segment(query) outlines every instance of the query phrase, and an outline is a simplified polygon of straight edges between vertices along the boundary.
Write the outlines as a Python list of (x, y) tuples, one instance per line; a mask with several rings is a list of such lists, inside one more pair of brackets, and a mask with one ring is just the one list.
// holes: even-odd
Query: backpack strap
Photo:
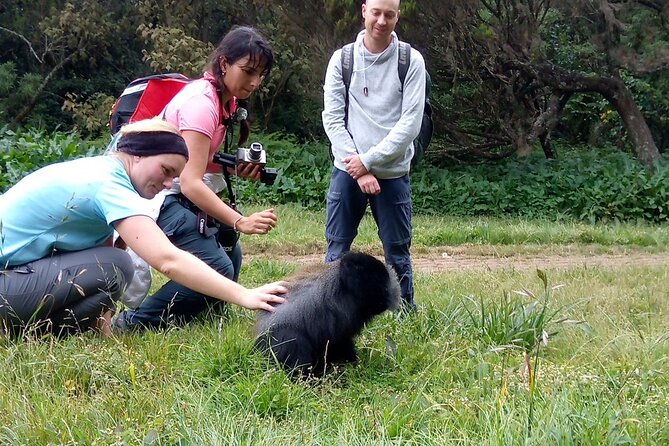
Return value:
[(353, 69), (353, 49), (354, 43), (350, 43), (342, 47), (341, 56), (341, 65), (342, 77), (345, 88), (345, 111), (344, 122), (347, 126), (348, 111), (349, 99), (349, 89), (351, 81)]
[(398, 42), (399, 46), (398, 51), (399, 51), (398, 58), (398, 74), (402, 88), (403, 88), (406, 77), (410, 63), (411, 59), (411, 45), (405, 42), (400, 41)]
[(234, 191), (232, 187), (232, 182), (227, 167), (223, 166), (222, 170), (226, 184), (228, 193), (229, 205), (233, 210), (237, 210), (236, 197)]

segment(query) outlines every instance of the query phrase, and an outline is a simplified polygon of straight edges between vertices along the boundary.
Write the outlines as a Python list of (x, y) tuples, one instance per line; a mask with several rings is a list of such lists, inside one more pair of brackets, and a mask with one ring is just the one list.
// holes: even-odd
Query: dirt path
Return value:
[[(414, 253), (412, 259), (415, 270), (427, 273), (460, 269), (477, 270), (524, 269), (568, 269), (578, 267), (601, 267), (613, 269), (635, 266), (655, 266), (669, 268), (669, 252), (652, 253), (638, 252), (627, 252), (611, 254), (594, 254), (578, 252), (524, 254), (520, 255), (500, 255), (499, 253), (482, 251), (480, 248), (456, 247), (431, 248), (428, 252)], [(306, 255), (283, 255), (282, 259), (289, 262), (305, 265), (322, 262), (323, 255), (319, 253)], [(259, 255), (250, 257), (262, 258), (267, 256)]]
[(511, 269), (568, 269), (576, 267), (602, 267), (612, 269), (634, 266), (663, 266), (669, 268), (669, 253), (653, 254), (622, 254), (614, 255), (610, 254), (588, 255), (581, 254), (555, 255), (546, 256), (542, 255), (503, 257), (486, 257), (454, 254), (450, 256), (446, 253), (441, 255), (431, 254), (420, 256), (414, 260), (415, 270), (426, 272), (434, 272), (452, 269), (469, 269), (488, 270)]

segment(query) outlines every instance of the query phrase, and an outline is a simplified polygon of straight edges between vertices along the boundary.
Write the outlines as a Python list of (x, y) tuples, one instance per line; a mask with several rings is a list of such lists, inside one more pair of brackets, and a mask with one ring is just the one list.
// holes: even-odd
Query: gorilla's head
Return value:
[(340, 286), (340, 290), (355, 298), (355, 303), (358, 307), (361, 314), (371, 317), (379, 314), (389, 309), (394, 310), (400, 306), (400, 287), (396, 275), (393, 270), (371, 255), (357, 252), (348, 252), (339, 260), (338, 279)]

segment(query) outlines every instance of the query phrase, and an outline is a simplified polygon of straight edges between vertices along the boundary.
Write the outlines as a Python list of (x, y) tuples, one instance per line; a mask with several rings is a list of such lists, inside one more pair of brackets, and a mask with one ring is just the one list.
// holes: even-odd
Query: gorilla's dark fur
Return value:
[(278, 306), (273, 313), (260, 311), (256, 326), (256, 348), (278, 361), (287, 372), (304, 376), (308, 375), (321, 376), (330, 364), (357, 361), (354, 339), (366, 323), (386, 310), (399, 308), (400, 288), (394, 271), (372, 256), (363, 253), (349, 252), (336, 262), (324, 265), (318, 271), (313, 271), (289, 281), (287, 302)]

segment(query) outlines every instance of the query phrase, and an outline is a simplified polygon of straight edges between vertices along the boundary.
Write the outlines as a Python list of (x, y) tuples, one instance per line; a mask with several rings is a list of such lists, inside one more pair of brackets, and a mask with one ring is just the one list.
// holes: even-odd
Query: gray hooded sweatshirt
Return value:
[[(421, 54), (412, 48), (410, 63), (403, 89), (398, 74), (398, 38), (393, 31), (391, 44), (383, 52), (376, 54), (369, 52), (363, 44), (364, 29), (358, 34), (353, 51), (354, 62), (349, 92), (348, 125), (344, 124), (346, 90), (343, 81), (341, 67), (341, 49), (335, 51), (329, 62), (324, 83), (324, 110), (322, 114), (323, 125), (331, 144), (335, 167), (346, 172), (343, 158), (358, 153), (363, 164), (376, 177), (382, 179), (398, 178), (408, 173), (414, 151), (412, 143), (420, 131), (425, 97), (425, 63)], [(367, 95), (363, 94), (366, 86)]]

